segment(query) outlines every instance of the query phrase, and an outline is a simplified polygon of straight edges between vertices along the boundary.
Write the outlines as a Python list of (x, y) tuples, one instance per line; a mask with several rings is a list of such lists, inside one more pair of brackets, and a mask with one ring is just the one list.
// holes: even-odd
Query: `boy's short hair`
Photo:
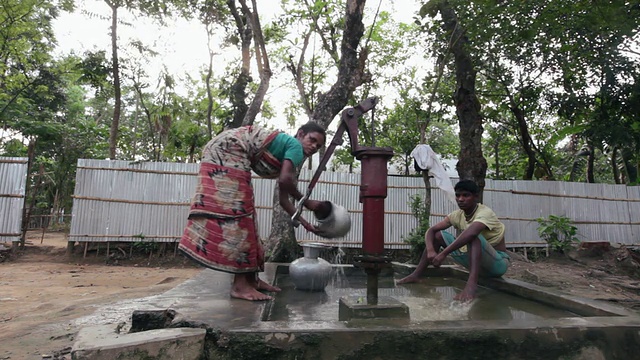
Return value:
[(477, 196), (480, 192), (479, 186), (472, 180), (461, 180), (455, 185), (454, 190), (456, 191), (460, 190), (465, 191), (467, 191)]

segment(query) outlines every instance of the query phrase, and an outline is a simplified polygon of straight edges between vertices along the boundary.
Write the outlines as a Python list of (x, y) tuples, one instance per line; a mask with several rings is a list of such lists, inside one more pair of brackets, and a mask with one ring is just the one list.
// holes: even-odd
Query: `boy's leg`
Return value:
[(397, 281), (398, 284), (417, 282), (424, 272), (437, 252), (437, 249), (441, 247), (445, 246), (444, 243), (441, 232), (436, 232), (434, 236), (434, 241), (430, 242), (425, 239), (425, 249), (424, 249), (418, 264), (414, 270), (411, 274)]
[[(467, 246), (467, 251), (465, 252), (458, 250), (453, 251), (450, 255), (454, 261), (469, 270), (469, 277), (463, 291), (454, 298), (457, 300), (466, 301), (471, 300), (476, 296), (478, 280), (481, 273), (485, 276), (498, 277), (503, 275), (506, 271), (510, 263), (509, 257), (506, 253), (495, 250), (485, 239), (481, 234), (476, 239), (472, 240)], [(445, 232), (444, 237), (444, 243), (449, 244), (456, 240), (452, 235)]]
[[(496, 250), (485, 239), (481, 234), (476, 238), (480, 240), (481, 255), (480, 260), (480, 272), (483, 276), (498, 277), (502, 276), (506, 271), (510, 263), (510, 257), (504, 252)], [(469, 270), (470, 270), (469, 251), (470, 251), (468, 246), (466, 252), (458, 250), (453, 251), (450, 255), (455, 262)], [(447, 245), (453, 242), (455, 239), (452, 235), (445, 232), (444, 241)]]
[(474, 299), (476, 295), (479, 276), (481, 268), (482, 252), (482, 243), (480, 238), (476, 238), (467, 244), (468, 254), (468, 264), (469, 276), (462, 292), (454, 297), (454, 299), (465, 302)]

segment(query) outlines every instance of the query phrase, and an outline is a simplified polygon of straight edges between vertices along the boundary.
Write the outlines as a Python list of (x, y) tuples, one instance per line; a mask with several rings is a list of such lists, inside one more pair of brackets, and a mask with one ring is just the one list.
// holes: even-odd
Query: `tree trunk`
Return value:
[(370, 81), (370, 75), (364, 72), (364, 65), (366, 62), (367, 51), (364, 50), (358, 53), (359, 43), (364, 33), (363, 12), (366, 2), (365, 0), (346, 0), (345, 26), (341, 46), (341, 56), (338, 66), (338, 78), (329, 91), (320, 95), (313, 111), (312, 120), (318, 122), (326, 129), (330, 124), (336, 115), (346, 106), (354, 90), (365, 82)]
[[(358, 52), (359, 43), (364, 33), (363, 12), (366, 0), (346, 0), (345, 19), (341, 49), (341, 57), (338, 63), (338, 78), (329, 91), (319, 95), (311, 119), (319, 123), (326, 129), (334, 118), (347, 104), (354, 90), (364, 82), (370, 80), (369, 76), (365, 74), (364, 67), (367, 51)], [(288, 262), (294, 260), (299, 252), (293, 229), (290, 221), (290, 217), (279, 205), (276, 191), (274, 199), (272, 227), (267, 246), (283, 248), (282, 250), (273, 251), (269, 261)]]
[(117, 40), (117, 33), (118, 11), (119, 4), (106, 1), (107, 4), (111, 7), (112, 11), (111, 41), (112, 49), (112, 67), (114, 86), (114, 105), (113, 118), (110, 130), (109, 143), (109, 155), (111, 160), (116, 160), (117, 139), (118, 141), (119, 124), (121, 108), (121, 89), (119, 67)]
[(482, 136), (483, 130), (480, 112), (480, 105), (475, 92), (476, 71), (474, 69), (471, 57), (467, 52), (466, 45), (468, 41), (464, 30), (458, 21), (457, 15), (447, 1), (439, 1), (438, 9), (442, 16), (443, 28), (449, 33), (449, 37), (458, 40), (451, 43), (450, 50), (454, 56), (457, 89), (454, 95), (454, 101), (459, 122), (460, 131), (459, 135), (460, 143), (459, 159), (456, 168), (460, 179), (474, 180), (481, 189), (481, 198), (485, 183), (487, 164), (482, 151)]
[(432, 200), (431, 195), (431, 187), (429, 178), (428, 171), (423, 171), (422, 174), (423, 179), (425, 186), (425, 194), (424, 201), (425, 215), (428, 220), (430, 217), (430, 213)]
[(273, 200), (275, 205), (272, 217), (272, 221), (271, 234), (265, 244), (266, 254), (270, 261), (283, 262), (290, 262), (296, 259), (300, 256), (294, 229), (291, 225), (290, 216), (280, 206), (278, 196), (279, 187), (276, 182)]
[(151, 139), (151, 143), (153, 151), (153, 158), (156, 158), (158, 150), (160, 146), (160, 141), (158, 138), (158, 143), (156, 143), (156, 134), (155, 127), (153, 123), (153, 114), (144, 100), (144, 95), (141, 88), (140, 84), (135, 80), (133, 86), (138, 96), (139, 103), (143, 110), (147, 121), (148, 131), (150, 135)]
[(589, 152), (587, 160), (587, 169), (586, 173), (587, 183), (595, 183), (594, 172), (595, 150), (595, 149), (592, 144), (587, 147), (589, 148)]
[(620, 173), (620, 171), (617, 164), (618, 154), (618, 148), (614, 146), (612, 151), (611, 158), (611, 164), (614, 181), (615, 184), (621, 184)]
[(576, 156), (574, 159), (571, 169), (570, 175), (569, 178), (569, 182), (573, 182), (576, 181), (576, 177), (578, 173), (580, 170), (581, 166), (580, 162), (580, 158)]
[(511, 97), (510, 109), (516, 119), (518, 126), (518, 131), (520, 135), (522, 143), (523, 149), (527, 157), (527, 165), (523, 179), (526, 180), (532, 180), (537, 163), (535, 153), (531, 145), (532, 141), (531, 137), (528, 131), (528, 126), (525, 119), (524, 113), (522, 109), (516, 105)]
[(622, 150), (622, 157), (626, 174), (627, 180), (627, 184), (638, 184), (638, 169), (635, 165), (633, 161), (633, 152), (627, 148)]
[[(37, 138), (33, 138), (29, 140), (27, 155), (28, 158), (27, 163), (27, 176), (25, 184), (25, 194), (22, 211), (21, 234), (20, 240), (13, 243), (13, 250), (21, 249), (24, 248), (26, 240), (26, 231), (27, 233), (29, 218), (28, 220), (29, 198), (30, 188), (31, 190), (33, 181), (31, 175), (31, 171), (33, 167), (35, 156), (35, 149), (37, 141)], [(32, 197), (36, 197), (36, 193), (32, 193)]]
[(255, 57), (258, 70), (260, 77), (260, 83), (248, 108), (243, 119), (242, 124), (244, 126), (253, 124), (257, 115), (260, 111), (264, 98), (269, 88), (272, 73), (260, 24), (256, 0), (252, 0), (252, 4), (253, 12), (248, 8), (245, 0), (240, 0), (243, 10), (245, 16), (250, 22), (255, 45)]
[(497, 135), (494, 144), (494, 148), (495, 168), (495, 179), (500, 179), (500, 170), (499, 149), (499, 145), (501, 138)]
[(235, 0), (228, 0), (227, 4), (235, 21), (239, 37), (241, 41), (241, 49), (242, 59), (240, 72), (231, 88), (229, 95), (229, 99), (233, 107), (233, 118), (226, 124), (225, 128), (235, 128), (241, 126), (248, 109), (246, 102), (247, 95), (246, 90), (247, 86), (251, 80), (250, 71), (251, 49), (251, 41), (253, 37), (252, 31), (246, 16), (241, 16), (235, 4)]
[(207, 94), (207, 120), (208, 140), (212, 139), (213, 136), (212, 121), (213, 99), (211, 85), (211, 80), (213, 73), (213, 61), (215, 53), (211, 47), (211, 33), (210, 24), (208, 23), (206, 24), (207, 36), (207, 45), (209, 56), (209, 62), (205, 79), (206, 90)]

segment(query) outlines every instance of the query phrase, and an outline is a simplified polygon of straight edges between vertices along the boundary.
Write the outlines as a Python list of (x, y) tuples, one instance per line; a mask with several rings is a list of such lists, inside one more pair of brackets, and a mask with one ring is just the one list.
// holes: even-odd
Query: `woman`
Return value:
[[(326, 131), (317, 123), (309, 122), (298, 129), (295, 138), (280, 131), (267, 130), (258, 126), (246, 126), (224, 131), (207, 144), (203, 152), (195, 194), (192, 201), (187, 225), (179, 245), (180, 250), (195, 261), (209, 268), (234, 274), (231, 297), (249, 300), (270, 300), (270, 296), (259, 291), (281, 291), (277, 288), (259, 279), (258, 272), (264, 270), (264, 250), (258, 237), (251, 177), (252, 170), (261, 177), (278, 178), (280, 205), (292, 216), (296, 210), (289, 196), (299, 201), (303, 196), (295, 185), (296, 167), (308, 157), (316, 153), (325, 143)], [(323, 207), (320, 201), (308, 200), (303, 205), (313, 212)], [(300, 216), (300, 222), (309, 232), (316, 232), (316, 228)]]

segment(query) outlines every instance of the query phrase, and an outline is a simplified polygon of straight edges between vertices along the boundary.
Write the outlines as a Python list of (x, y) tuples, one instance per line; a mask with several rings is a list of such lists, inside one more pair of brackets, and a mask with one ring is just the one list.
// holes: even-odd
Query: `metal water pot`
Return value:
[(317, 235), (327, 238), (336, 238), (345, 236), (350, 231), (351, 223), (351, 219), (348, 212), (344, 207), (328, 201), (324, 201), (323, 204), (323, 209), (314, 213), (315, 214), (317, 223), (316, 228), (319, 230)]
[(296, 289), (300, 290), (315, 291), (323, 291), (331, 279), (333, 270), (331, 264), (327, 261), (319, 257), (320, 251), (330, 247), (326, 245), (318, 243), (306, 243), (302, 244), (304, 256), (293, 261), (289, 267), (289, 276), (293, 283)]

